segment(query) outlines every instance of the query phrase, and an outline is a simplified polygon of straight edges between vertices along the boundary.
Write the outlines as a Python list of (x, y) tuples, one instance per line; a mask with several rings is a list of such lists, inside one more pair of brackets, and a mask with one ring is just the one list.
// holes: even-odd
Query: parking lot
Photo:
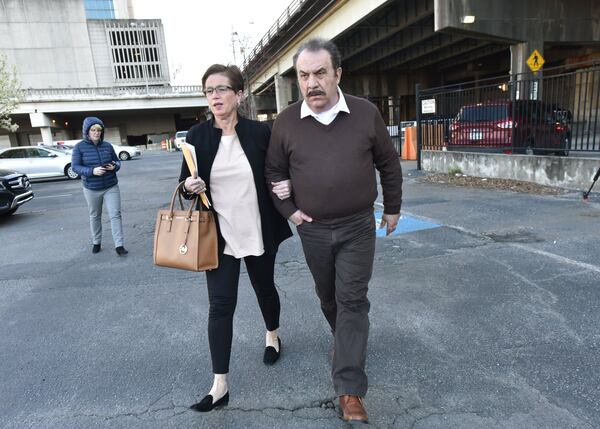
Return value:
[[(145, 152), (141, 158), (124, 162), (119, 175), (122, 198), (126, 257), (119, 258), (112, 248), (109, 225), (105, 214), (103, 249), (97, 256), (91, 253), (87, 212), (79, 181), (55, 180), (34, 183), (35, 198), (21, 207), (13, 216), (0, 218), (0, 399), (0, 428), (184, 428), (188, 427), (315, 428), (347, 427), (337, 416), (329, 371), (330, 335), (319, 308), (297, 236), (285, 242), (277, 256), (276, 279), (282, 302), (281, 333), (283, 344), (282, 360), (272, 367), (263, 366), (264, 328), (246, 273), (242, 274), (235, 324), (231, 368), (231, 398), (228, 408), (203, 415), (186, 408), (203, 397), (212, 381), (206, 332), (207, 302), (204, 274), (153, 267), (152, 246), (156, 210), (167, 205), (179, 174), (181, 153)], [(373, 428), (600, 428), (600, 194), (591, 194), (589, 204), (581, 203), (581, 193), (548, 196), (421, 183), (413, 162), (403, 163), (405, 177), (403, 215), (398, 235), (378, 238), (374, 272), (370, 287), (371, 325), (367, 371), (371, 381), (366, 403)]]

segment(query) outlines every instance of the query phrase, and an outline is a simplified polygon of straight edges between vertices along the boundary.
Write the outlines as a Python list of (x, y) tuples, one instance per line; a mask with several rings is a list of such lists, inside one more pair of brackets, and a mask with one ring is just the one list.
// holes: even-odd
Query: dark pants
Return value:
[[(206, 272), (209, 302), (208, 334), (213, 370), (217, 374), (225, 374), (229, 372), (229, 367), (233, 330), (233, 318), (237, 301), (237, 297), (241, 260), (229, 255), (224, 255), (220, 250), (219, 255), (219, 265), (217, 269)], [(260, 256), (249, 256), (244, 258), (250, 280), (256, 294), (267, 330), (271, 331), (279, 328), (280, 304), (279, 297), (274, 282), (274, 270), (275, 254), (264, 254)]]
[(370, 305), (367, 295), (369, 282), (372, 272), (375, 244), (375, 222), (372, 210), (360, 213), (326, 224), (315, 221), (301, 224), (298, 229), (307, 263), (314, 279), (316, 292), (321, 302), (321, 308), (334, 334), (334, 357), (332, 367), (332, 376), (336, 395), (352, 395), (365, 396), (368, 386), (368, 381), (365, 371), (366, 354), (369, 326), (368, 316)]

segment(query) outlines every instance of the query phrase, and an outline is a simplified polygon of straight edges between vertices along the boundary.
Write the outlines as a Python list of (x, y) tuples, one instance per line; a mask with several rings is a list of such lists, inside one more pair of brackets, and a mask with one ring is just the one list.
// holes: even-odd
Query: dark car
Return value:
[(450, 126), (450, 137), (448, 143), (448, 150), (461, 150), (510, 153), (524, 153), (529, 152), (545, 154), (551, 152), (560, 155), (568, 155), (570, 140), (570, 112), (553, 105), (536, 100), (517, 100), (513, 101), (497, 100), (463, 106)]
[(0, 169), (0, 215), (11, 214), (15, 212), (20, 206), (26, 202), (31, 200), (34, 196), (28, 177), (24, 174), (8, 170)]

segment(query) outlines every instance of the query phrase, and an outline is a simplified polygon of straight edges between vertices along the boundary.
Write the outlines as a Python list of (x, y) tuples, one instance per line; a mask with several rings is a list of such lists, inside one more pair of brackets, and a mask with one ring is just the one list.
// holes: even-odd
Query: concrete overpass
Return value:
[(26, 90), (24, 100), (18, 107), (14, 114), (28, 114), (33, 112), (56, 113), (96, 111), (168, 109), (208, 107), (207, 99), (202, 92), (201, 86), (169, 86), (167, 87), (122, 87), (94, 88), (34, 89)]
[[(19, 126), (19, 133), (8, 135), (11, 146), (40, 143), (49, 144), (58, 140), (67, 140), (80, 138), (82, 121), (85, 116), (94, 115), (103, 119), (107, 125), (106, 138), (114, 143), (127, 144), (141, 144), (149, 140), (158, 141), (173, 134), (178, 130), (188, 129), (192, 124), (202, 119), (207, 109), (208, 104), (200, 86), (150, 86), (144, 87), (72, 88), (29, 89), (24, 91), (24, 100), (11, 115)], [(142, 142), (141, 135), (146, 137)]]
[(402, 97), (401, 119), (415, 119), (415, 84), (420, 83), (423, 88), (476, 80), (508, 73), (516, 74), (528, 72), (526, 60), (535, 48), (543, 55), (546, 67), (560, 66), (600, 57), (600, 4), (592, 0), (507, 0), (502, 2), (486, 0), (294, 0), (250, 54), (244, 65), (244, 71), (249, 81), (249, 87), (254, 96), (256, 113), (271, 117), (299, 98), (292, 61), (296, 48), (310, 37), (322, 37), (334, 40), (341, 50), (343, 75), (341, 86), (346, 92), (369, 97)]

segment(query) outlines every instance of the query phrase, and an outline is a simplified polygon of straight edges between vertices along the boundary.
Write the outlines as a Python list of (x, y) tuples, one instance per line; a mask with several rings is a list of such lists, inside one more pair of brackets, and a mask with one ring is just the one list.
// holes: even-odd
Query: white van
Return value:
[(176, 131), (174, 143), (177, 150), (181, 150), (181, 144), (186, 142), (187, 131), (178, 131), (177, 133)]

